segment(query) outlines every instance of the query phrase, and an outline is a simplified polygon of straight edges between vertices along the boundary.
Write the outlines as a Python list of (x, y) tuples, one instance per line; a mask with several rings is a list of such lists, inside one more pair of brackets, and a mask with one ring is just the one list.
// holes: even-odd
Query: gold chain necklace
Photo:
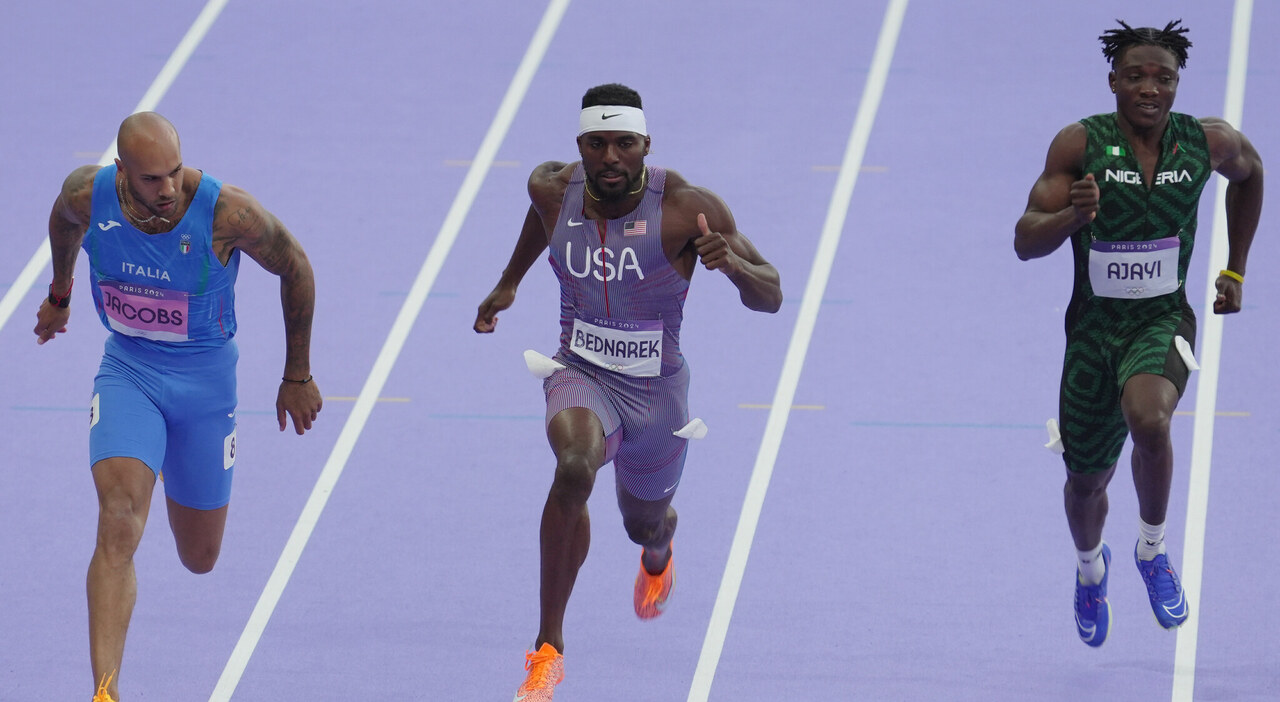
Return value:
[(116, 188), (118, 196), (126, 215), (135, 221), (135, 223), (140, 225), (149, 223), (157, 218), (166, 224), (172, 224), (169, 220), (154, 214), (150, 217), (144, 219), (139, 216), (126, 199), (124, 191), (122, 187), (122, 180), (117, 177), (116, 184)]
[[(635, 195), (643, 191), (647, 184), (647, 166), (642, 172), (641, 184), (634, 190), (627, 193), (627, 196)], [(584, 180), (584, 188), (587, 195), (597, 202), (601, 202), (601, 199), (591, 192), (589, 182)]]

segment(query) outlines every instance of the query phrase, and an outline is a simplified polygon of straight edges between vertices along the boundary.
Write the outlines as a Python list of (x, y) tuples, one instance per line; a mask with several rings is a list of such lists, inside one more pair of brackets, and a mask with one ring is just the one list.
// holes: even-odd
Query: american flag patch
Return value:
[(646, 234), (646, 220), (637, 220), (639, 221), (625, 222), (623, 232), (625, 236), (636, 236)]

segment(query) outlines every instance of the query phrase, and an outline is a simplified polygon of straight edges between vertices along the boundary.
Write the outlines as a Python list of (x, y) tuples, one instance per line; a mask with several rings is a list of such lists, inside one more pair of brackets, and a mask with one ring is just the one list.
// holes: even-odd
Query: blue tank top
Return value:
[(185, 214), (168, 233), (147, 234), (134, 227), (122, 212), (116, 189), (116, 165), (104, 166), (95, 176), (92, 195), (91, 218), (82, 246), (89, 259), (93, 299), (102, 323), (113, 333), (110, 340), (128, 347), (136, 346), (179, 355), (222, 347), (235, 336), (236, 326), (234, 310), (234, 284), (237, 277), (240, 251), (235, 250), (224, 267), (212, 247), (213, 212), (223, 183), (204, 173)]
[[(666, 170), (648, 166), (646, 192), (635, 210), (616, 220), (586, 220), (583, 215), (584, 171), (580, 162), (575, 168), (564, 194), (560, 213), (550, 241), (550, 261), (561, 285), (561, 350), (607, 368), (634, 375), (673, 375), (684, 363), (678, 341), (689, 282), (672, 267), (662, 247), (662, 207)], [(610, 362), (629, 363), (621, 357), (631, 356), (641, 364), (647, 348), (661, 356), (658, 372), (631, 372), (606, 365)], [(660, 349), (652, 342), (661, 336)]]

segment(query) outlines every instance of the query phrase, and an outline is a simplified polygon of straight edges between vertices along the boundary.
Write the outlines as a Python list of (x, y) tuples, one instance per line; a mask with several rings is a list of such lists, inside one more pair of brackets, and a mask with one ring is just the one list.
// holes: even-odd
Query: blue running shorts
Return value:
[(165, 495), (182, 505), (196, 509), (216, 509), (229, 503), (236, 452), (236, 364), (239, 352), (233, 340), (216, 349), (178, 355), (131, 340), (120, 341), (114, 333), (107, 339), (106, 348), (94, 385), (90, 423), (90, 466), (109, 457), (131, 457), (142, 461), (164, 482)]

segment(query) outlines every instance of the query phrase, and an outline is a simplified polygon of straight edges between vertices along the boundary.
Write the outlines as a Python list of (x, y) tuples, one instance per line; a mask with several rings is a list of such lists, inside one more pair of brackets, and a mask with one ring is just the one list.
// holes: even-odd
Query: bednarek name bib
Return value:
[(579, 356), (595, 365), (608, 370), (636, 377), (657, 377), (661, 371), (663, 320), (618, 320), (595, 316), (575, 319), (569, 348)]
[(1090, 282), (1095, 296), (1124, 299), (1151, 298), (1177, 291), (1180, 286), (1178, 274), (1180, 240), (1175, 236), (1152, 241), (1092, 242), (1090, 246), (1089, 265)]
[(169, 290), (142, 285), (102, 279), (99, 283), (104, 308), (110, 327), (115, 331), (126, 335), (162, 341), (179, 342), (188, 341), (188, 301), (186, 292)]

